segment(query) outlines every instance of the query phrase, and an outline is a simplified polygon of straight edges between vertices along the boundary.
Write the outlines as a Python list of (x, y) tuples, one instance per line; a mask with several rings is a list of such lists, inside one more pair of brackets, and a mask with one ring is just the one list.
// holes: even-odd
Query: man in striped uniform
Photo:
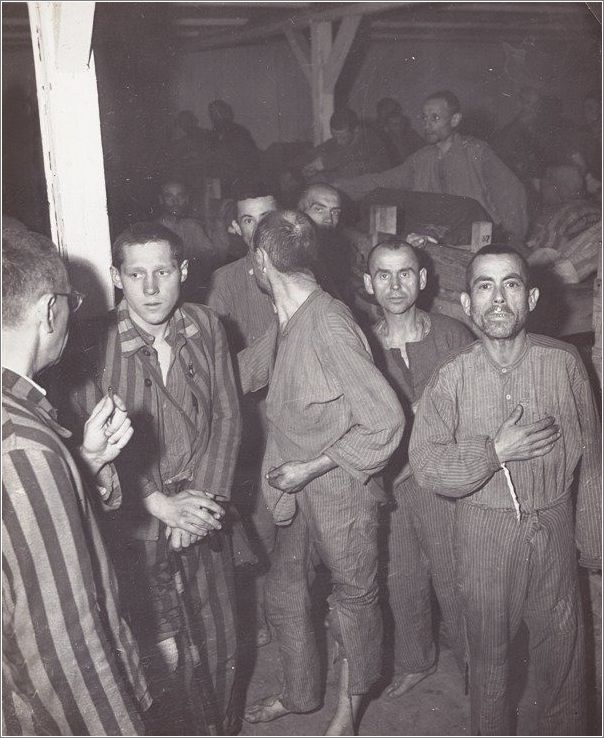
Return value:
[(407, 242), (395, 241), (376, 245), (368, 256), (365, 287), (383, 310), (383, 318), (372, 327), (377, 344), (374, 349), (376, 363), (388, 379), (406, 412), (408, 422), (407, 431), (398, 451), (392, 458), (385, 472), (385, 482), (391, 491), (394, 505), (389, 517), (387, 589), (389, 606), (394, 626), (394, 656), (395, 678), (386, 691), (391, 697), (401, 696), (435, 671), (436, 651), (433, 635), (431, 581), (437, 596), (449, 644), (462, 667), (463, 661), (463, 641), (460, 630), (454, 574), (452, 534), (455, 502), (438, 495), (422, 494), (408, 464), (408, 444), (413, 415), (425, 386), (433, 372), (449, 353), (472, 342), (474, 338), (465, 325), (445, 315), (424, 312), (416, 304), (427, 282), (427, 269), (421, 266), (419, 254)]
[(343, 649), (338, 707), (326, 735), (354, 735), (360, 701), (380, 675), (382, 627), (377, 584), (377, 506), (383, 494), (372, 477), (382, 469), (401, 439), (405, 419), (395, 394), (373, 363), (366, 339), (347, 308), (322, 290), (311, 272), (317, 253), (317, 236), (311, 221), (303, 213), (285, 211), (268, 214), (259, 224), (254, 237), (254, 270), (260, 284), (274, 297), (279, 323), (278, 352), (271, 372), (273, 354), (260, 339), (258, 355), (254, 355), (255, 346), (241, 353), (240, 369), (243, 391), (257, 389), (270, 381), (267, 399), (268, 439), (263, 464), (263, 494), (279, 528), (275, 550), (265, 589), (267, 615), (278, 640), (284, 675), (283, 690), (246, 709), (245, 719), (253, 723), (269, 721), (291, 712), (307, 712), (318, 708), (321, 701), (318, 652), (312, 623), (308, 576), (311, 561), (316, 555), (332, 573), (333, 589), (330, 599), (330, 624)]
[[(585, 735), (585, 668), (581, 600), (578, 588), (576, 548), (582, 565), (596, 569), (601, 566), (601, 483), (599, 430), (596, 409), (586, 371), (573, 346), (525, 331), (527, 317), (538, 301), (538, 290), (530, 287), (525, 259), (507, 247), (487, 246), (476, 254), (468, 268), (468, 292), (462, 295), (462, 305), (481, 338), (443, 364), (428, 383), (417, 410), (410, 445), (410, 462), (420, 485), (456, 499), (455, 539), (457, 578), (466, 632), (470, 674), (472, 734), (509, 736), (513, 720), (507, 698), (510, 644), (524, 619), (529, 629), (531, 659), (536, 682), (539, 713), (538, 734)], [(570, 492), (576, 483), (576, 502)]]
[(229, 536), (222, 529), (223, 506), (230, 498), (232, 476), (239, 447), (241, 426), (237, 394), (225, 334), (217, 316), (206, 307), (179, 302), (180, 286), (188, 274), (181, 239), (159, 223), (138, 223), (125, 230), (113, 243), (111, 273), (115, 285), (125, 297), (112, 313), (86, 328), (80, 350), (64, 368), (64, 383), (70, 390), (69, 407), (80, 419), (102, 393), (116, 391), (124, 398), (136, 435), (117, 467), (125, 495), (123, 508), (106, 527), (135, 634), (155, 665), (152, 689), (167, 685), (166, 678), (191, 661), (200, 680), (193, 690), (202, 689), (203, 695), (191, 695), (195, 704), (203, 703), (205, 727), (219, 731), (230, 718), (230, 705), (235, 669), (236, 647), (232, 556)]
[(139, 664), (137, 649), (118, 608), (116, 578), (95, 520), (95, 499), (84, 492), (83, 477), (101, 483), (100, 495), (106, 506), (120, 505), (121, 491), (110, 464), (133, 434), (120, 398), (103, 397), (88, 421), (76, 462), (64, 445), (71, 434), (57, 423), (56, 412), (32, 377), (59, 359), (67, 338), (70, 309), (76, 310), (82, 298), (71, 290), (66, 270), (54, 246), (36, 233), (3, 233), (2, 281), (3, 357), (2, 378), (3, 478), (3, 735), (123, 735), (144, 734), (135, 700), (146, 710), (151, 702)]

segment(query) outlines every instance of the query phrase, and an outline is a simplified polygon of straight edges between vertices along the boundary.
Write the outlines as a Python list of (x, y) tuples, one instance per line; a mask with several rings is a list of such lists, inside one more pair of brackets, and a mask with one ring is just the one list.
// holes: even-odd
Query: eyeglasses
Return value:
[(71, 290), (71, 292), (67, 293), (55, 292), (54, 294), (58, 296), (66, 296), (68, 299), (68, 306), (71, 313), (75, 313), (81, 306), (84, 300), (85, 296), (84, 294), (80, 293), (75, 290)]

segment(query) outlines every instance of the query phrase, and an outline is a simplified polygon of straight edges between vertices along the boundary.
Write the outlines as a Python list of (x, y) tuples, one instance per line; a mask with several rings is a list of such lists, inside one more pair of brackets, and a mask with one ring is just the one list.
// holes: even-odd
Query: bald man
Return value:
[[(433, 639), (431, 583), (437, 596), (449, 644), (461, 666), (463, 650), (455, 587), (452, 541), (455, 502), (440, 496), (422, 492), (408, 466), (408, 431), (386, 470), (385, 481), (394, 501), (389, 523), (387, 588), (389, 605), (394, 625), (394, 655), (395, 677), (386, 692), (393, 697), (400, 697), (435, 671), (437, 650)], [(473, 336), (462, 323), (439, 313), (427, 313), (416, 305), (427, 282), (427, 272), (414, 248), (402, 240), (378, 244), (369, 254), (364, 282), (366, 291), (375, 298), (383, 313), (383, 318), (373, 326), (375, 361), (395, 391), (406, 413), (407, 426), (410, 430), (416, 406), (433, 371), (450, 352), (472, 342)]]

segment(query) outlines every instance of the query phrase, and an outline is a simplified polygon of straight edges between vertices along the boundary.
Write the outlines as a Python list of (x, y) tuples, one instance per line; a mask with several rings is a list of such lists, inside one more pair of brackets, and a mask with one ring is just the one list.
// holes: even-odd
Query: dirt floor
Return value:
[[(359, 735), (382, 736), (461, 736), (470, 734), (469, 699), (465, 692), (464, 680), (449, 649), (445, 645), (441, 649), (437, 671), (401, 698), (389, 698), (384, 692), (391, 673), (388, 656), (388, 635), (386, 631), (384, 679), (367, 701), (360, 724)], [(280, 685), (280, 665), (278, 649), (274, 641), (261, 648), (255, 647), (255, 602), (248, 572), (239, 569), (237, 585), (242, 633), (241, 654), (237, 699), (239, 710), (265, 696), (278, 693)], [(271, 722), (253, 725), (243, 722), (236, 728), (234, 734), (253, 736), (319, 736), (323, 734), (335, 709), (336, 699), (336, 669), (328, 667), (330, 646), (323, 627), (325, 611), (323, 603), (327, 582), (318, 577), (315, 589), (317, 635), (322, 648), (324, 664), (325, 698), (323, 707), (314, 713), (301, 715), (288, 715)], [(586, 606), (586, 635), (588, 644), (589, 735), (602, 735), (601, 720), (601, 576), (581, 573), (582, 596)], [(527, 657), (527, 633), (522, 629), (515, 643), (511, 678), (512, 703), (517, 705), (516, 735), (535, 735), (537, 706)], [(198, 735), (187, 725), (178, 695), (172, 696), (149, 726), (148, 735)]]
[[(389, 680), (385, 679), (368, 702), (360, 724), (359, 735), (376, 736), (461, 736), (470, 734), (469, 699), (465, 693), (464, 682), (450, 650), (442, 647), (437, 671), (405, 695), (397, 699), (389, 698), (383, 691)], [(589, 659), (589, 735), (601, 735), (601, 576), (582, 573), (583, 596), (590, 609), (586, 613)], [(312, 714), (285, 716), (272, 722), (252, 725), (244, 722), (240, 735), (261, 736), (322, 736), (335, 709), (336, 699), (336, 676), (331, 669), (327, 675), (325, 703), (322, 709)], [(527, 634), (523, 630), (516, 641), (512, 670), (512, 700), (517, 706), (517, 735), (536, 735), (536, 702), (526, 656)], [(278, 650), (274, 642), (255, 651), (253, 665), (249, 663), (250, 673), (247, 702), (251, 703), (264, 696), (277, 693), (280, 685), (280, 671)], [(592, 598), (596, 603), (595, 609), (589, 605)], [(599, 626), (593, 629), (594, 618)]]

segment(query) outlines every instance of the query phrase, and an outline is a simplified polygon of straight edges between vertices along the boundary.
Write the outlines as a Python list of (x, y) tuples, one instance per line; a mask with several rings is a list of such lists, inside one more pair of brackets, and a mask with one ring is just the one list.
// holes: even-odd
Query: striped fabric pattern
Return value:
[(136, 697), (144, 710), (151, 702), (139, 666), (138, 653), (129, 630), (119, 613), (116, 581), (78, 471), (60, 437), (70, 435), (56, 423), (52, 406), (36, 388), (13, 372), (3, 368), (3, 679), (7, 688), (3, 694), (5, 734), (104, 735), (142, 734), (143, 729), (135, 704)]
[(83, 350), (73, 351), (60, 365), (59, 374), (63, 392), (63, 408), (74, 427), (81, 427), (82, 421), (109, 387), (124, 399), (135, 430), (134, 436), (118, 460), (117, 465), (125, 495), (124, 511), (130, 510), (137, 519), (137, 537), (149, 540), (159, 536), (159, 522), (150, 516), (142, 517), (139, 498), (157, 490), (169, 493), (171, 481), (189, 479), (191, 488), (208, 491), (225, 500), (230, 499), (232, 477), (241, 434), (238, 396), (224, 330), (217, 316), (209, 308), (185, 303), (175, 314), (167, 340), (172, 343), (175, 361), (165, 386), (151, 338), (143, 334), (130, 319), (126, 303), (122, 302), (115, 313), (100, 323), (87, 325), (82, 333)]
[(597, 223), (574, 237), (566, 240), (562, 243), (560, 248), (561, 256), (569, 260), (573, 266), (576, 272), (578, 280), (582, 281), (597, 272), (598, 266), (601, 260), (602, 250), (602, 223), (600, 219)]
[(247, 256), (215, 270), (206, 298), (206, 304), (220, 316), (226, 328), (232, 351), (236, 353), (263, 335), (268, 328), (275, 320), (275, 315), (270, 298), (260, 290), (253, 274), (251, 257)]
[(265, 482), (265, 473), (271, 468), (290, 460), (307, 461), (325, 453), (352, 477), (369, 486), (378, 494), (378, 485), (370, 477), (381, 471), (401, 439), (405, 422), (403, 412), (394, 392), (373, 362), (366, 338), (345, 305), (318, 288), (312, 293), (295, 313), (279, 336), (278, 349), (267, 398), (267, 413), (269, 432), (263, 468), (263, 493), (277, 523), (288, 524), (295, 511), (295, 496), (281, 493)]
[(491, 360), (481, 342), (476, 342), (445, 363), (431, 379), (420, 401), (410, 441), (410, 462), (419, 484), (449, 496), (462, 497), (471, 494), (470, 503), (495, 508), (513, 508), (513, 502), (493, 446), (493, 439), (498, 429), (519, 403), (525, 408), (520, 424), (527, 424), (549, 415), (553, 416), (560, 425), (562, 436), (548, 455), (527, 461), (511, 462), (507, 465), (519, 498), (521, 510), (527, 513), (546, 509), (569, 496), (574, 474), (581, 458), (578, 481), (576, 536), (583, 563), (598, 566), (601, 556), (601, 492), (600, 431), (595, 403), (585, 368), (573, 346), (538, 334), (527, 334), (525, 351), (514, 366), (502, 368)]

